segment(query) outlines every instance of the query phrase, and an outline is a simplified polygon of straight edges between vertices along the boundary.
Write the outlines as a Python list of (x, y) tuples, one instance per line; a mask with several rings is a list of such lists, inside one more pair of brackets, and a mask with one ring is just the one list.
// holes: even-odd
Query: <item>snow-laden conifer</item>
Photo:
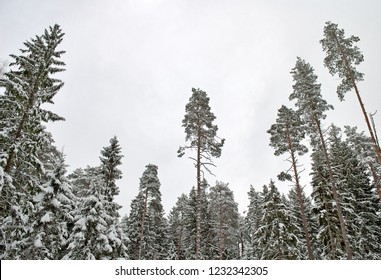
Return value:
[(268, 191), (264, 197), (262, 206), (264, 212), (259, 229), (255, 232), (255, 236), (258, 240), (258, 244), (261, 250), (261, 259), (265, 260), (298, 259), (298, 251), (297, 246), (298, 240), (295, 231), (295, 227), (292, 223), (290, 212), (285, 204), (282, 200), (281, 196), (273, 181), (271, 181), (268, 188)]
[(238, 206), (234, 199), (234, 195), (226, 183), (220, 182), (216, 182), (216, 185), (210, 188), (209, 197), (209, 207), (213, 237), (211, 246), (213, 250), (213, 259), (240, 259), (239, 245), (240, 241), (239, 230), (239, 219)]

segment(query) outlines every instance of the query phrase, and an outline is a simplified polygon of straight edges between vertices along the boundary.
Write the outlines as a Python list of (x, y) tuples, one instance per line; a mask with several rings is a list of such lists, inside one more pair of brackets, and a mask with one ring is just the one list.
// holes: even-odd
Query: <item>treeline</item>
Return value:
[[(247, 212), (242, 217), (228, 183), (218, 182), (211, 186), (205, 179), (205, 173), (211, 173), (214, 167), (213, 158), (220, 157), (225, 140), (217, 136), (218, 127), (213, 123), (215, 117), (211, 110), (206, 92), (194, 88), (186, 108), (183, 122), (186, 144), (178, 149), (179, 158), (189, 153), (189, 159), (194, 161), (197, 182), (187, 193), (180, 196), (168, 215), (164, 213), (161, 196), (158, 168), (155, 164), (148, 164), (140, 179), (138, 193), (131, 203), (129, 214), (121, 218), (115, 198), (119, 193), (117, 182), (122, 176), (120, 168), (123, 156), (117, 137), (111, 138), (109, 145), (100, 150), (99, 166), (80, 168), (67, 175), (64, 155), (55, 147), (53, 137), (45, 128), (44, 122), (65, 120), (42, 106), (52, 102), (64, 83), (53, 75), (64, 70), (65, 63), (60, 58), (65, 52), (58, 49), (64, 35), (58, 25), (51, 27), (42, 34), (25, 43), (20, 55), (11, 55), (12, 62), (0, 78), (0, 143), (0, 259), (269, 259), (381, 259), (381, 157), (375, 129), (367, 114), (356, 84), (363, 79), (363, 74), (357, 71), (356, 66), (363, 61), (363, 56), (355, 44), (359, 39), (354, 36), (346, 38), (343, 30), (335, 24), (327, 22), (321, 43), (327, 55), (324, 62), (331, 74), (338, 75), (341, 80), (338, 90), (339, 99), (344, 99), (344, 93), (354, 89), (369, 130), (370, 138), (352, 126), (339, 127), (325, 124), (326, 112), (333, 109), (323, 98), (317, 76), (309, 63), (299, 57), (291, 73), (294, 83), (290, 99), (295, 107), (280, 106), (275, 123), (267, 131), (276, 157), (285, 155), (290, 167), (277, 176), (280, 181), (290, 181), (293, 186), (288, 195), (281, 194), (272, 180), (259, 191), (251, 186), (248, 190), (249, 203)], [(300, 175), (303, 168), (297, 158), (309, 152), (311, 161), (311, 196), (305, 193)]]

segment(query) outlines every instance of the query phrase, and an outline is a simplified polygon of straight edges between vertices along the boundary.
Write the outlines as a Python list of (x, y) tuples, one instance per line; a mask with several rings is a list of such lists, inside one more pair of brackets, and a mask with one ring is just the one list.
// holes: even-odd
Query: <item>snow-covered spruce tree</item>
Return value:
[(326, 22), (324, 29), (324, 38), (320, 42), (326, 55), (324, 60), (324, 64), (328, 69), (331, 75), (338, 75), (341, 80), (341, 82), (337, 88), (337, 93), (340, 101), (343, 101), (345, 93), (354, 89), (364, 117), (371, 138), (373, 143), (374, 150), (378, 158), (380, 165), (381, 163), (381, 153), (379, 144), (377, 141), (366, 111), (365, 107), (359, 92), (357, 85), (358, 81), (363, 81), (364, 74), (358, 71), (356, 68), (364, 59), (363, 55), (359, 48), (355, 44), (360, 40), (359, 37), (353, 36), (345, 39), (345, 33), (343, 29), (339, 29), (337, 24), (330, 22)]
[(71, 190), (71, 186), (66, 177), (66, 167), (63, 154), (56, 158), (56, 162), (52, 163), (51, 171), (47, 172), (48, 179), (46, 183), (40, 186), (40, 191), (35, 195), (34, 200), (36, 203), (36, 212), (31, 223), (31, 230), (25, 241), (28, 245), (22, 253), (24, 259), (61, 259), (65, 254), (70, 231), (73, 224), (73, 218), (71, 214), (74, 209), (76, 199)]
[(135, 260), (139, 260), (139, 252), (141, 231), (142, 219), (144, 208), (144, 200), (143, 193), (139, 192), (137, 196), (131, 201), (130, 212), (127, 220), (127, 224), (125, 228), (127, 233), (127, 237), (129, 241), (127, 248), (128, 255), (130, 259)]
[(89, 191), (87, 196), (80, 198), (77, 208), (73, 213), (74, 217), (74, 226), (70, 236), (67, 254), (62, 259), (89, 260), (94, 260), (109, 259), (109, 257), (112, 253), (113, 249), (110, 244), (107, 234), (109, 221), (114, 219), (106, 212), (105, 207), (106, 200), (103, 194), (103, 186), (102, 177), (94, 175), (93, 180), (90, 181)]
[(217, 137), (217, 133), (218, 127), (212, 123), (216, 118), (212, 112), (209, 103), (209, 97), (207, 97), (206, 92), (199, 89), (192, 88), (192, 95), (188, 103), (185, 108), (186, 113), (181, 125), (185, 128), (186, 137), (185, 139), (190, 142), (189, 146), (180, 147), (178, 151), (178, 156), (182, 157), (188, 149), (196, 151), (196, 158), (190, 157), (190, 159), (194, 160), (197, 173), (197, 199), (198, 203), (197, 214), (196, 243), (196, 257), (200, 259), (201, 239), (201, 194), (202, 192), (201, 187), (202, 181), (201, 177), (202, 169), (204, 169), (211, 173), (209, 166), (214, 166), (212, 159), (214, 157), (220, 157), (221, 153), (221, 149), (225, 140)]
[(74, 226), (73, 231), (70, 237), (70, 244), (65, 259), (123, 259), (128, 258), (126, 244), (128, 241), (119, 221), (119, 215), (118, 210), (122, 207), (115, 202), (115, 196), (119, 190), (115, 183), (117, 179), (121, 178), (121, 173), (118, 167), (121, 163), (120, 147), (115, 137), (110, 140), (110, 146), (105, 148), (101, 151), (101, 165), (97, 167), (87, 167), (85, 170), (79, 169), (69, 176), (73, 185), (73, 191), (78, 197), (78, 203), (76, 209), (73, 213), (74, 219)]
[[(288, 208), (290, 209), (292, 222), (296, 227), (296, 231), (295, 233), (299, 239), (298, 246), (299, 259), (308, 259), (308, 250), (306, 244), (302, 214), (300, 210), (299, 203), (300, 198), (295, 185), (288, 193)], [(319, 258), (320, 254), (320, 247), (319, 242), (316, 237), (318, 232), (318, 226), (314, 215), (312, 210), (313, 206), (310, 197), (307, 196), (303, 188), (301, 188), (301, 193), (303, 204), (304, 202), (305, 217), (308, 227), (307, 229), (309, 234), (312, 252), (315, 259)]]
[(322, 150), (319, 145), (316, 145), (311, 155), (311, 174), (312, 178), (311, 182), (312, 190), (311, 196), (314, 202), (312, 209), (318, 225), (318, 231), (316, 237), (321, 246), (319, 254), (321, 259), (334, 259), (341, 258), (345, 253), (345, 249), (341, 246), (342, 242), (342, 236), (335, 205), (335, 201), (332, 193), (328, 169), (323, 151)]
[[(248, 259), (260, 259), (261, 255), (261, 251), (258, 245), (258, 241), (255, 236), (255, 232), (260, 228), (263, 214), (263, 210), (262, 206), (263, 198), (260, 192), (255, 190), (252, 185), (248, 193), (249, 203), (247, 213), (245, 219), (245, 224), (246, 242), (247, 242), (245, 254), (243, 258)], [(264, 185), (265, 193), (267, 193), (267, 186)]]
[(100, 171), (102, 176), (104, 187), (104, 195), (106, 200), (105, 209), (109, 216), (113, 217), (113, 221), (109, 221), (107, 235), (111, 243), (113, 250), (112, 256), (110, 256), (111, 259), (124, 258), (126, 257), (126, 250), (125, 243), (127, 242), (127, 238), (120, 225), (119, 218), (120, 216), (118, 211), (120, 210), (121, 206), (115, 202), (115, 198), (119, 193), (119, 188), (116, 184), (117, 180), (122, 178), (122, 173), (117, 167), (122, 164), (121, 159), (122, 159), (121, 148), (116, 136), (110, 139), (110, 146), (104, 147), (101, 151), (100, 162), (101, 160)]
[(294, 80), (293, 91), (289, 98), (296, 101), (296, 106), (301, 115), (303, 121), (309, 129), (307, 131), (310, 135), (312, 145), (319, 145), (323, 152), (327, 168), (336, 209), (347, 256), (348, 259), (352, 259), (353, 253), (348, 239), (347, 232), (341, 207), (339, 195), (337, 191), (337, 184), (333, 175), (331, 163), (321, 125), (321, 120), (325, 118), (325, 111), (334, 108), (322, 98), (320, 90), (321, 85), (317, 83), (317, 77), (314, 73), (314, 70), (310, 64), (298, 57), (295, 67), (291, 71)]
[[(299, 167), (298, 162), (297, 155), (301, 156), (308, 152), (307, 147), (300, 142), (305, 138), (305, 131), (306, 129), (304, 124), (301, 120), (299, 114), (293, 110), (283, 105), (278, 111), (276, 123), (272, 125), (270, 129), (267, 132), (271, 135), (270, 140), (270, 144), (275, 150), (275, 155), (278, 156), (285, 153), (289, 154), (289, 158), (287, 160), (291, 163), (291, 167), (286, 172), (282, 172), (279, 176), (279, 179), (284, 180), (289, 180), (295, 183), (298, 200), (297, 200), (301, 214), (304, 237), (303, 240), (305, 243), (307, 250), (309, 259), (314, 259), (311, 241), (311, 234), (309, 231), (309, 227), (305, 211), (305, 207), (302, 192), (302, 187), (300, 184), (300, 178), (298, 168)], [(292, 168), (293, 176), (288, 173)]]
[(175, 205), (171, 210), (168, 217), (169, 227), (169, 235), (171, 239), (171, 243), (173, 244), (173, 248), (175, 248), (175, 252), (172, 253), (176, 256), (172, 259), (180, 260), (185, 258), (183, 242), (184, 238), (185, 224), (186, 216), (186, 212), (188, 205), (188, 198), (186, 194), (182, 194), (178, 199)]
[(164, 212), (161, 200), (160, 183), (158, 176), (158, 167), (152, 164), (148, 164), (140, 180), (139, 192), (136, 198), (132, 201), (131, 210), (129, 217), (128, 237), (130, 241), (130, 246), (129, 250), (131, 259), (166, 259), (168, 254), (169, 247), (168, 230), (168, 222), (164, 216)]
[(188, 196), (188, 204), (185, 213), (185, 218), (184, 237), (183, 246), (185, 253), (185, 258), (189, 260), (200, 259), (206, 260), (208, 259), (212, 259), (212, 250), (211, 245), (213, 234), (211, 224), (211, 220), (209, 208), (209, 203), (207, 189), (209, 185), (204, 179), (201, 185), (201, 208), (200, 206), (201, 212), (200, 226), (201, 238), (201, 246), (199, 254), (196, 254), (196, 250), (197, 242), (196, 238), (197, 234), (197, 219), (198, 215), (197, 210), (198, 208), (197, 191), (194, 186), (191, 190)]
[(21, 55), (10, 55), (13, 60), (10, 64), (10, 70), (0, 78), (0, 87), (5, 90), (0, 96), (0, 165), (3, 172), (3, 183), (1, 189), (0, 210), (0, 223), (4, 251), (0, 252), (1, 258), (20, 258), (19, 253), (24, 250), (22, 240), (29, 228), (31, 215), (36, 210), (32, 197), (39, 190), (40, 180), (44, 175), (44, 166), (39, 156), (51, 143), (49, 136), (44, 127), (43, 122), (62, 120), (64, 119), (48, 110), (41, 108), (45, 103), (53, 103), (53, 98), (63, 85), (63, 82), (52, 76), (58, 72), (64, 71), (64, 64), (60, 59), (64, 51), (57, 51), (58, 46), (62, 41), (64, 35), (57, 24), (44, 31), (44, 34), (24, 43), (25, 48), (21, 50)]
[(209, 197), (209, 207), (213, 236), (212, 245), (213, 253), (212, 258), (221, 260), (226, 259), (240, 259), (240, 250), (239, 252), (240, 245), (239, 226), (238, 222), (239, 219), (238, 206), (234, 199), (234, 195), (226, 183), (220, 182), (216, 182), (216, 185), (210, 188)]
[(282, 200), (281, 196), (273, 181), (271, 181), (268, 188), (268, 192), (264, 198), (263, 203), (263, 209), (264, 213), (261, 222), (261, 227), (255, 232), (255, 236), (258, 240), (258, 244), (261, 251), (261, 259), (268, 260), (297, 259), (298, 255), (297, 243), (298, 243), (297, 237), (294, 232), (296, 231), (295, 227), (292, 223), (291, 214)]
[(338, 183), (338, 190), (340, 194), (342, 207), (346, 224), (348, 229), (349, 242), (354, 249), (354, 258), (359, 259), (380, 259), (380, 238), (381, 234), (380, 221), (376, 213), (380, 210), (374, 196), (365, 165), (358, 161), (355, 154), (341, 138), (341, 131), (338, 127), (331, 125), (329, 141), (330, 143), (330, 151), (334, 175)]
[(365, 136), (364, 132), (358, 133), (356, 127), (345, 126), (346, 141), (349, 146), (356, 155), (359, 161), (364, 164), (368, 167), (369, 171), (372, 175), (373, 180), (373, 184), (375, 188), (375, 191), (378, 195), (381, 204), (381, 167), (378, 163), (377, 157), (374, 153), (372, 140), (369, 137)]

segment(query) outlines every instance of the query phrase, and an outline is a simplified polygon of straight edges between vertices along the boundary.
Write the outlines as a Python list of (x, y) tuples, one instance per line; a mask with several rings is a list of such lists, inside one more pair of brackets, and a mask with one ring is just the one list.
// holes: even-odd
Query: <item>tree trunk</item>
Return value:
[(374, 167), (371, 163), (369, 163), (373, 178), (376, 189), (377, 192), (380, 198), (380, 202), (381, 200), (381, 190), (379, 178), (376, 171)]
[(222, 212), (222, 207), (220, 204), (219, 211), (219, 257), (221, 261), (223, 258), (223, 254), (222, 241), (223, 237), (222, 230), (223, 225)]
[(348, 259), (351, 260), (353, 256), (352, 250), (350, 246), (346, 228), (340, 202), (339, 196), (337, 190), (336, 184), (334, 179), (333, 174), (331, 163), (325, 143), (322, 131), (321, 130), (320, 122), (315, 116), (314, 120), (317, 127), (322, 146), (327, 165), (328, 166), (329, 176), (332, 186), (333, 197), (334, 197), (336, 208), (337, 211), (340, 224), (340, 227), (344, 243), (347, 256)]
[(314, 258), (311, 246), (310, 238), (308, 230), (308, 225), (305, 212), (304, 202), (302, 196), (301, 187), (299, 181), (299, 177), (296, 164), (296, 159), (294, 153), (294, 148), (291, 139), (288, 124), (286, 124), (286, 131), (289, 148), (291, 155), (292, 162), (297, 191), (298, 200), (300, 209), (301, 210), (303, 229), (306, 241), (307, 248), (308, 254), (309, 259), (314, 259)]
[(381, 164), (381, 153), (380, 148), (377, 142), (371, 125), (363, 103), (355, 80), (348, 61), (343, 49), (335, 33), (333, 33), (335, 40), (341, 55), (342, 56), (348, 73), (353, 87), (355, 90), (356, 95), (362, 111), (372, 140), (373, 142), (373, 146), (377, 156), (380, 164)]
[(148, 188), (147, 188), (145, 193), (144, 204), (143, 212), (141, 220), (141, 230), (139, 246), (138, 259), (141, 260), (142, 252), (142, 248), (144, 237), (144, 227), (147, 210), (148, 192)]
[(201, 133), (200, 128), (198, 132), (197, 154), (197, 187), (196, 202), (197, 206), (196, 221), (196, 259), (201, 259), (201, 251), (200, 253), (201, 247)]
[(181, 219), (180, 230), (178, 244), (178, 249), (177, 260), (180, 260), (181, 252), (182, 237), (183, 231), (183, 215), (181, 212)]

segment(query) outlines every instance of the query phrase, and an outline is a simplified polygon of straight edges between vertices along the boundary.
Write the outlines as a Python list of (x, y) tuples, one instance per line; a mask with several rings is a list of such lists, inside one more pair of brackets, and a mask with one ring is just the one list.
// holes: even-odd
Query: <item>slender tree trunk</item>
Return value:
[(377, 142), (371, 125), (363, 103), (355, 80), (348, 61), (343, 49), (338, 40), (336, 33), (333, 33), (335, 40), (341, 55), (343, 58), (348, 74), (349, 74), (352, 85), (355, 90), (356, 95), (362, 111), (372, 140), (374, 149), (377, 156), (380, 164), (381, 164), (381, 153), (380, 148)]
[(198, 134), (197, 155), (197, 189), (196, 202), (197, 206), (196, 223), (196, 259), (201, 259), (201, 251), (200, 253), (201, 247), (201, 133), (199, 129)]
[(180, 230), (178, 244), (178, 254), (177, 259), (180, 260), (181, 254), (181, 246), (182, 242), (183, 226), (183, 215), (181, 212), (181, 219)]
[(381, 192), (380, 181), (376, 171), (374, 167), (371, 163), (369, 163), (373, 178), (376, 189), (377, 192), (380, 198), (380, 202), (381, 200)]
[(329, 177), (332, 185), (332, 190), (338, 216), (340, 224), (340, 227), (345, 247), (346, 254), (348, 259), (350, 260), (354, 257), (353, 256), (352, 250), (350, 246), (346, 228), (342, 211), (339, 196), (337, 190), (336, 184), (334, 179), (333, 174), (331, 163), (325, 143), (323, 135), (321, 128), (320, 122), (315, 116), (314, 120), (317, 127), (322, 146), (329, 173)]
[(143, 212), (141, 220), (141, 230), (139, 246), (138, 259), (141, 260), (142, 254), (142, 249), (144, 238), (144, 227), (147, 210), (148, 192), (148, 188), (147, 188), (145, 193), (144, 204)]
[(297, 193), (299, 205), (301, 211), (303, 228), (304, 233), (306, 241), (307, 248), (308, 254), (309, 259), (314, 259), (314, 258), (311, 246), (310, 237), (308, 229), (308, 225), (305, 212), (304, 202), (302, 196), (301, 187), (299, 181), (299, 177), (296, 164), (296, 159), (294, 153), (294, 148), (291, 139), (288, 124), (286, 124), (286, 131), (288, 143), (291, 155), (292, 162), (294, 173), (295, 181), (296, 183)]
[(223, 246), (222, 242), (223, 238), (222, 229), (223, 225), (222, 212), (222, 207), (220, 204), (219, 209), (219, 257), (221, 261), (223, 258)]

